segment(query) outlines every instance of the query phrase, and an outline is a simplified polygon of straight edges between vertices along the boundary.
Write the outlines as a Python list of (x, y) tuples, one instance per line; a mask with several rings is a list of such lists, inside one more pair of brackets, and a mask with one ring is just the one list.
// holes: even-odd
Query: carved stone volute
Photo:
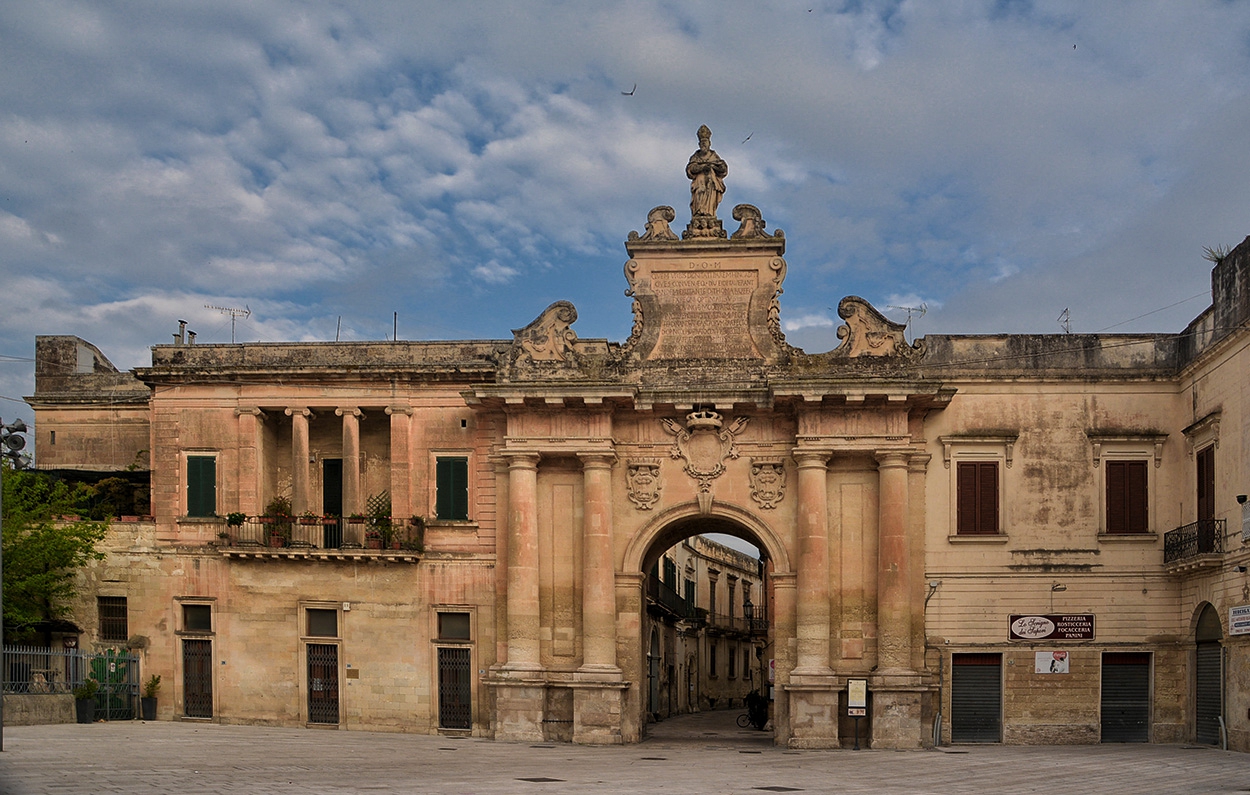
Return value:
[(557, 301), (544, 310), (535, 320), (522, 329), (513, 331), (512, 360), (517, 365), (530, 362), (564, 362), (575, 358), (577, 336), (570, 326), (577, 318), (577, 312), (573, 304), (567, 301)]
[(905, 337), (906, 326), (889, 320), (863, 299), (856, 296), (848, 296), (839, 303), (838, 314), (847, 322), (837, 330), (837, 337), (843, 342), (831, 354), (851, 358), (864, 356), (913, 358), (923, 353), (925, 344), (919, 340), (909, 346)]

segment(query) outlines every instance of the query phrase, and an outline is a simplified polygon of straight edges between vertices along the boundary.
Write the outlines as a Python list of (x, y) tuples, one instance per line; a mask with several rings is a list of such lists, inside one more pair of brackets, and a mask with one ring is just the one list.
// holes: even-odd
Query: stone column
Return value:
[(236, 408), (238, 420), (238, 466), (236, 510), (250, 516), (258, 515), (261, 510), (262, 481), (263, 473), (263, 423), (266, 416), (258, 407)]
[(582, 606), (583, 660), (580, 672), (620, 674), (616, 659), (616, 610), (611, 493), (611, 470), (616, 456), (608, 454), (580, 454), (584, 472), (583, 581)]
[(909, 589), (911, 557), (907, 534), (909, 511), (908, 468), (910, 453), (903, 451), (882, 451), (877, 454), (880, 495), (879, 505), (878, 594), (878, 667), (881, 672), (911, 672), (911, 632), (912, 622)]
[(537, 470), (538, 456), (534, 454), (509, 455), (509, 535), (507, 592), (508, 660), (504, 667), (506, 671), (540, 671), (539, 638), (540, 623), (537, 506)]
[(833, 676), (830, 664), (830, 620), (829, 553), (827, 505), (827, 470), (828, 452), (796, 451), (792, 454), (798, 466), (797, 501), (797, 538), (798, 542), (796, 635), (797, 639), (797, 664), (792, 673), (792, 677)]
[(292, 407), (286, 409), (285, 413), (292, 418), (292, 511), (298, 515), (309, 510), (310, 489), (309, 446), (309, 422), (313, 414), (308, 408)]
[(360, 409), (353, 407), (336, 408), (335, 414), (342, 418), (342, 507), (344, 516), (349, 516), (353, 513), (363, 512), (363, 497), (361, 493), (361, 467), (359, 422), (364, 417)]
[(398, 517), (406, 517), (416, 514), (425, 515), (425, 510), (420, 500), (413, 500), (411, 493), (411, 441), (410, 436), (412, 408), (406, 405), (395, 405), (387, 408), (386, 413), (390, 418), (390, 489), (392, 501), (392, 513)]

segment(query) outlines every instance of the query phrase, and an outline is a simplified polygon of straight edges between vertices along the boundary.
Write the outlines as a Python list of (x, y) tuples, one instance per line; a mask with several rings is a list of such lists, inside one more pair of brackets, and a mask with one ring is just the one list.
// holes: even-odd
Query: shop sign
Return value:
[(1094, 614), (1078, 614), (1048, 615), (1034, 614), (1032, 615), (1009, 615), (1009, 639), (1015, 640), (1094, 640)]
[(1250, 634), (1250, 605), (1230, 607), (1229, 620), (1229, 635), (1235, 635)]

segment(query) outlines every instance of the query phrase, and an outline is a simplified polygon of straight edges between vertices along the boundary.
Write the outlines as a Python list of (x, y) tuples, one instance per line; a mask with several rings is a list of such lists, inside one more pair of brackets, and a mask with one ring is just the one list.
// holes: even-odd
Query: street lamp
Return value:
[[(19, 468), (24, 464), (25, 458), (20, 452), (26, 446), (26, 440), (23, 434), (27, 433), (27, 428), (22, 419), (18, 419), (6, 426), (0, 421), (0, 458), (7, 458), (13, 461), (14, 468)], [(2, 543), (0, 543), (0, 666), (3, 661), (3, 564)], [(3, 674), (0, 670), (0, 751), (3, 751)], [(0, 538), (2, 538), (2, 483), (0, 483)]]

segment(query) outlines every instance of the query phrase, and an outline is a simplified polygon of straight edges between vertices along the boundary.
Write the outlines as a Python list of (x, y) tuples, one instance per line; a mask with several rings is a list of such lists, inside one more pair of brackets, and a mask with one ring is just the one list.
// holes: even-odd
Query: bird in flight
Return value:
[(637, 84), (635, 83), (629, 92), (619, 92), (625, 96), (633, 96), (637, 88)]
[(744, 144), (750, 140), (753, 136), (753, 130), (743, 141), (742, 143)]

